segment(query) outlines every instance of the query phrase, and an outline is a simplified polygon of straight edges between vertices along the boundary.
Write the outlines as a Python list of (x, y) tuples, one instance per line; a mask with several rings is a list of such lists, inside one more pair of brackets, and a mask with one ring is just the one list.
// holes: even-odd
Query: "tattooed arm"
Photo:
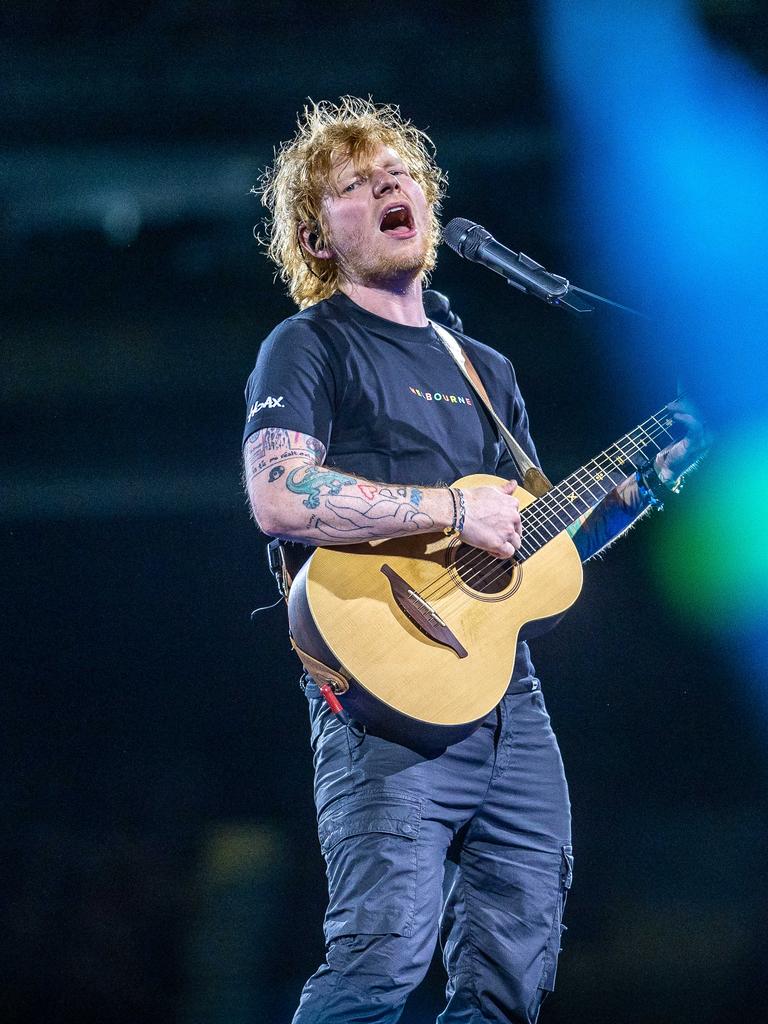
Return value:
[[(453, 523), (453, 501), (447, 488), (422, 488), (409, 485), (373, 482), (323, 464), (326, 452), (321, 442), (310, 436), (280, 428), (265, 428), (248, 437), (244, 451), (245, 480), (254, 517), (264, 533), (313, 545), (333, 545), (404, 536), (416, 532), (437, 532)], [(480, 487), (465, 491), (466, 508), (465, 541), (503, 557), (509, 557), (520, 544), (520, 520), (517, 500), (512, 495), (514, 481), (500, 487)]]
[(371, 539), (402, 536), (415, 531), (427, 532), (439, 530), (451, 524), (454, 504), (446, 488), (432, 489), (376, 483), (323, 465), (326, 452), (321, 442), (307, 435), (278, 428), (265, 428), (248, 437), (244, 452), (246, 484), (254, 517), (262, 530), (268, 534), (315, 545), (364, 542)]

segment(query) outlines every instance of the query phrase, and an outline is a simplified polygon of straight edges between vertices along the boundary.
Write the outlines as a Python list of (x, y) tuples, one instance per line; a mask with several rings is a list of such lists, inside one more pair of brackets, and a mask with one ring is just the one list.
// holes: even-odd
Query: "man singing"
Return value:
[[(422, 284), (435, 263), (444, 176), (432, 160), (429, 139), (390, 107), (348, 97), (338, 104), (322, 103), (306, 108), (294, 138), (282, 147), (263, 183), (262, 199), (271, 213), (269, 251), (300, 311), (276, 327), (262, 345), (246, 390), (245, 475), (254, 517), (264, 533), (309, 546), (336, 545), (457, 529), (465, 543), (506, 559), (521, 545), (521, 519), (515, 491), (519, 471), (485, 410), (425, 314)], [(448, 980), (442, 1024), (536, 1021), (543, 996), (554, 987), (564, 904), (572, 872), (569, 798), (560, 755), (525, 642), (518, 645), (513, 675), (502, 700), (473, 734), (430, 757), (336, 717), (309, 675), (304, 676), (312, 733), (320, 842), (327, 868), (330, 898), (325, 920), (326, 960), (306, 983), (293, 1024), (391, 1024), (399, 1019), (408, 995), (425, 975), (439, 933)], [(591, 556), (658, 500), (653, 493), (674, 485), (702, 451), (702, 429), (690, 412), (677, 412), (689, 433), (656, 457), (654, 481), (632, 476), (608, 495), (573, 535), (582, 558)], [(465, 335), (458, 335), (496, 410), (530, 458), (537, 462), (524, 404), (509, 360)], [(509, 482), (451, 492), (447, 484), (463, 475), (489, 473)]]

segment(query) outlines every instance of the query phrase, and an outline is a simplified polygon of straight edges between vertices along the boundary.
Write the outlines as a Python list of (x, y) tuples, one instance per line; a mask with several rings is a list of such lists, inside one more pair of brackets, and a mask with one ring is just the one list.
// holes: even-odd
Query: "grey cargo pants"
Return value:
[(324, 924), (328, 958), (305, 985), (293, 1024), (395, 1024), (408, 996), (425, 975), (439, 934), (448, 977), (447, 1005), (437, 1024), (486, 1024), (490, 1022), (535, 1023), (543, 996), (554, 987), (565, 899), (571, 880), (570, 807), (561, 758), (537, 681), (527, 680), (507, 695), (474, 734), (430, 759), (399, 745), (343, 726), (330, 712), (313, 684), (308, 685), (320, 840), (329, 882), (329, 904)]

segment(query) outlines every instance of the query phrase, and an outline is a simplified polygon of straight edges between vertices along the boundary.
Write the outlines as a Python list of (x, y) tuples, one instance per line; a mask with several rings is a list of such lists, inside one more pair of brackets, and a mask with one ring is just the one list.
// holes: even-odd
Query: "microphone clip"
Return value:
[(537, 271), (535, 288), (522, 283), (510, 276), (504, 275), (509, 285), (525, 293), (536, 294), (550, 305), (561, 306), (575, 313), (593, 312), (594, 308), (572, 292), (569, 281), (565, 277), (546, 271), (544, 267), (522, 252), (518, 252), (517, 257), (518, 262), (528, 270)]

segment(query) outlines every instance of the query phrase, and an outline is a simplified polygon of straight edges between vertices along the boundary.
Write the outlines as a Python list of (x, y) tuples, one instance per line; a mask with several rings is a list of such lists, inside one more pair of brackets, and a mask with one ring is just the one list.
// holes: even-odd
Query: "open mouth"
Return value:
[(380, 222), (380, 231), (388, 235), (396, 237), (409, 237), (415, 233), (413, 218), (409, 206), (402, 204), (394, 204), (385, 210)]

